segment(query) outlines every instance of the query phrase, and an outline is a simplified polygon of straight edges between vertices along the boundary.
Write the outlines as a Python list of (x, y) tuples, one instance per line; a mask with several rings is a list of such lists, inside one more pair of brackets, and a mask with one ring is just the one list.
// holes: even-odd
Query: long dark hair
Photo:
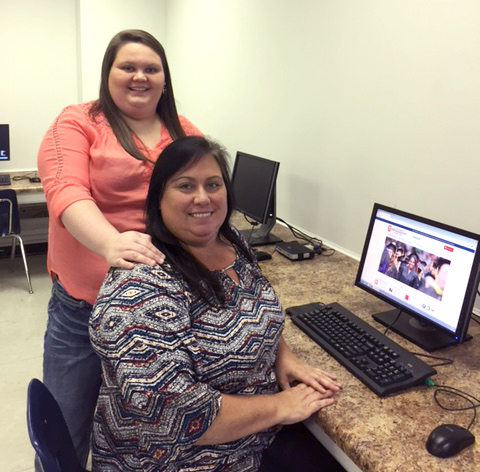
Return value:
[(220, 167), (227, 193), (227, 213), (224, 221), (219, 230), (220, 235), (240, 250), (253, 263), (253, 257), (238, 236), (228, 223), (234, 208), (233, 194), (227, 157), (227, 153), (223, 147), (215, 142), (199, 136), (188, 136), (176, 140), (166, 147), (159, 157), (154, 167), (147, 196), (146, 209), (146, 231), (152, 238), (153, 244), (164, 253), (171, 263), (181, 274), (191, 289), (210, 303), (224, 302), (224, 291), (216, 274), (208, 269), (187, 251), (181, 243), (170, 231), (163, 220), (159, 207), (168, 180), (178, 172), (187, 167), (192, 165), (205, 155), (212, 156)]
[(152, 49), (161, 59), (165, 77), (165, 90), (162, 94), (156, 108), (157, 112), (173, 140), (186, 135), (180, 124), (174, 98), (172, 83), (164, 48), (153, 36), (143, 30), (124, 30), (114, 36), (107, 47), (102, 63), (101, 80), (99, 99), (95, 101), (89, 111), (89, 115), (94, 119), (103, 112), (119, 142), (126, 151), (138, 160), (152, 161), (141, 152), (132, 137), (132, 131), (121, 115), (111, 96), (108, 86), (108, 80), (110, 71), (119, 49), (124, 45), (131, 42), (143, 44)]

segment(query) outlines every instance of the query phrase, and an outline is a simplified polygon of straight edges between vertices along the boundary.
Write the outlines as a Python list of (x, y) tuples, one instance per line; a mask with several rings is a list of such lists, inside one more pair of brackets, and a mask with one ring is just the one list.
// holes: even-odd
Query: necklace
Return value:
[(219, 270), (224, 273), (228, 270), (234, 267), (236, 261), (236, 259), (233, 263), (223, 269)]

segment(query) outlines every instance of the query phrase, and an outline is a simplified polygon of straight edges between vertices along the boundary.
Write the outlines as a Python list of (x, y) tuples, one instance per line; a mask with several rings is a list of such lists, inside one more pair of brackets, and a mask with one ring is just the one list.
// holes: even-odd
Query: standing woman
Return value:
[(88, 453), (93, 414), (100, 384), (100, 362), (89, 343), (88, 322), (91, 310), (109, 266), (131, 269), (136, 262), (152, 265), (163, 262), (164, 256), (151, 242), (150, 237), (145, 234), (144, 209), (149, 180), (157, 157), (166, 146), (179, 137), (202, 134), (187, 120), (177, 115), (170, 75), (164, 49), (153, 36), (139, 29), (119, 32), (109, 43), (103, 59), (99, 100), (65, 108), (55, 120), (45, 136), (39, 150), (38, 163), (49, 210), (48, 269), (53, 281), (52, 295), (48, 307), (48, 322), (45, 336), (43, 370), (44, 382), (60, 404), (81, 463), (85, 464)]

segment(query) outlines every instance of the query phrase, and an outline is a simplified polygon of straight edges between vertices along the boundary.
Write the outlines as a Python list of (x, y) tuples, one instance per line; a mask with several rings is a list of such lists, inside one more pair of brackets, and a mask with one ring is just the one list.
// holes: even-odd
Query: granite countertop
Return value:
[[(316, 422), (341, 449), (365, 472), (401, 472), (440, 471), (459, 472), (480, 471), (480, 447), (478, 443), (452, 458), (442, 459), (430, 455), (425, 448), (425, 442), (430, 432), (439, 424), (452, 423), (467, 427), (473, 416), (473, 411), (449, 412), (443, 410), (433, 401), (434, 388), (419, 386), (405, 392), (384, 398), (379, 398), (294, 325), (287, 316), (284, 337), (295, 353), (307, 362), (335, 374), (344, 388), (336, 397), (336, 404), (317, 413)], [(353, 285), (359, 262), (338, 252), (331, 256), (316, 256), (313, 260), (293, 262), (275, 252), (271, 260), (261, 262), (261, 268), (277, 292), (284, 308), (314, 302), (339, 303), (381, 331), (383, 327), (373, 320), (371, 314), (392, 309), (389, 305)], [(473, 335), (472, 341), (440, 351), (439, 356), (454, 359), (453, 365), (437, 367), (437, 375), (431, 378), (435, 383), (447, 385), (460, 389), (479, 397), (480, 372), (480, 326), (473, 321), (468, 332)], [(415, 352), (425, 352), (392, 332), (387, 335), (404, 347)], [(286, 240), (296, 240), (286, 228), (277, 226), (274, 233)], [(449, 405), (466, 405), (462, 400), (449, 396), (444, 398)], [(480, 427), (477, 421), (470, 430), (475, 435), (479, 435)], [(233, 221), (241, 228), (245, 228), (245, 223), (237, 216)], [(274, 247), (265, 246), (260, 249), (272, 252)], [(431, 364), (437, 361), (425, 359)]]
[[(3, 186), (2, 189), (14, 189), (17, 193), (22, 193), (43, 192), (43, 188), (41, 183), (30, 182), (28, 177), (38, 176), (38, 172), (34, 171), (23, 171), (21, 172), (11, 172), (11, 185), (7, 186)], [(17, 176), (25, 178), (19, 180), (15, 180), (12, 178)]]

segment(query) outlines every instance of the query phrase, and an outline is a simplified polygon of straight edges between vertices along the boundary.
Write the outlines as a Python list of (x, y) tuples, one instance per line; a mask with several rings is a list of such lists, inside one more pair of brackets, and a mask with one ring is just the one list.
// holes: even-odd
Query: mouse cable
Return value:
[[(452, 359), (435, 356), (428, 354), (420, 353), (409, 351), (407, 351), (414, 355), (418, 357), (423, 357), (436, 360), (442, 361), (442, 362), (435, 364), (431, 365), (431, 367), (437, 367), (451, 364), (454, 362)], [(400, 309), (398, 314), (394, 320), (387, 326), (383, 333), (385, 335), (398, 320), (403, 311)]]
[[(281, 222), (285, 224), (290, 230), (295, 237), (312, 245), (313, 249), (316, 254), (324, 255), (326, 257), (333, 255), (335, 252), (335, 250), (331, 248), (324, 248), (322, 240), (308, 235), (302, 231), (289, 224), (288, 222), (277, 216), (276, 219)], [(324, 253), (329, 250), (328, 254)]]
[[(453, 387), (444, 385), (438, 385), (434, 383), (431, 379), (428, 379), (424, 382), (429, 386), (435, 387), (436, 389), (434, 393), (434, 399), (438, 406), (443, 409), (447, 411), (460, 411), (473, 410), (474, 415), (467, 428), (469, 431), (475, 421), (477, 408), (480, 407), (480, 400), (471, 394)], [(446, 406), (439, 400), (439, 396), (441, 393), (446, 394), (457, 396), (469, 402), (472, 406), (462, 407), (452, 407)]]
[(37, 171), (35, 170), (22, 175), (16, 175), (12, 176), (12, 180), (15, 181), (28, 180), (31, 176), (32, 178), (32, 174), (36, 174), (33, 176), (36, 177), (36, 175)]

